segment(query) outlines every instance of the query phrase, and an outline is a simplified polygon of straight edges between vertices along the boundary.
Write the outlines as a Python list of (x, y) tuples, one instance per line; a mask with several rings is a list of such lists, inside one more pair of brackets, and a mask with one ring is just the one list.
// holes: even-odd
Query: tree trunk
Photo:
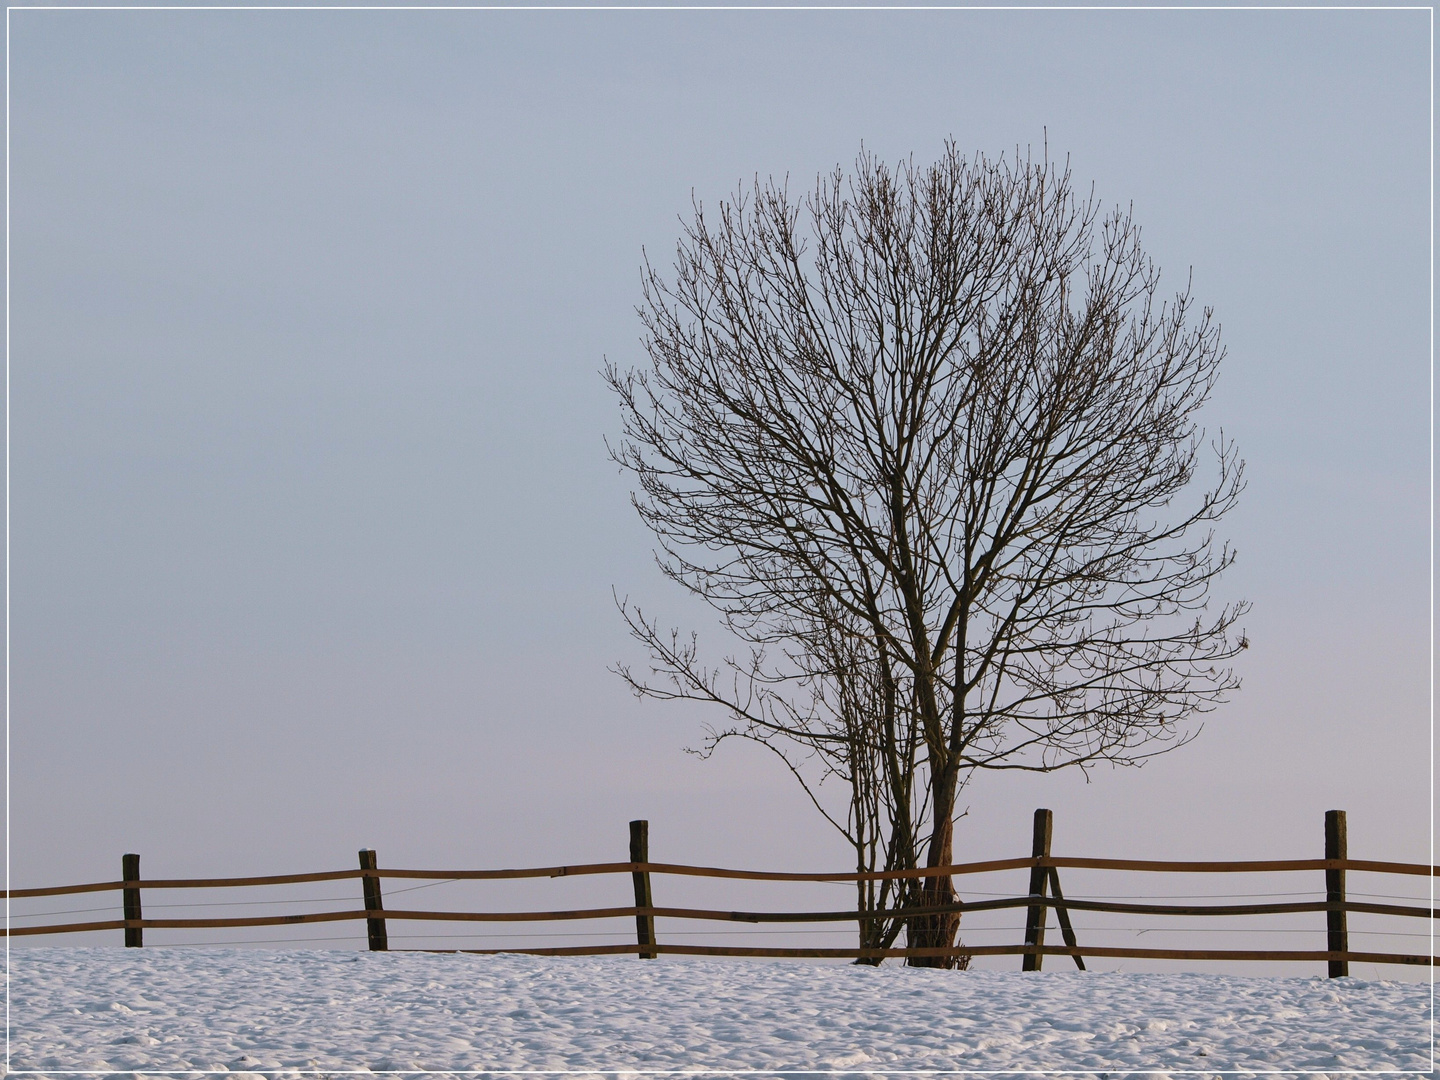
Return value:
[[(935, 785), (933, 827), (926, 860), (926, 867), (946, 866), (953, 864), (953, 824), (956, 781), (949, 769), (943, 770)], [(907, 942), (910, 947), (931, 947), (948, 948), (956, 946), (960, 917), (959, 911), (940, 914), (916, 916), (909, 921), (907, 928)], [(921, 878), (923, 884), (917, 899), (917, 906), (934, 906), (954, 903), (957, 899), (949, 874)], [(969, 966), (970, 956), (951, 956), (909, 957), (907, 961), (908, 966), (965, 969)]]

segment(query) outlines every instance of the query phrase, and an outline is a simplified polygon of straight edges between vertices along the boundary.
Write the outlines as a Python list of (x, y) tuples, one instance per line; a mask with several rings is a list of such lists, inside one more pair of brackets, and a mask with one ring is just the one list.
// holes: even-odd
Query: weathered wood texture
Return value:
[[(1329, 951), (1336, 953), (1348, 952), (1347, 914), (1344, 907), (1346, 886), (1345, 869), (1336, 868), (1325, 870), (1326, 901), (1337, 907), (1327, 907), (1327, 946)], [(1347, 849), (1346, 815), (1344, 810), (1329, 810), (1325, 816), (1325, 856), (1327, 860), (1345, 860)], [(1348, 976), (1348, 960), (1336, 959), (1328, 961), (1328, 976), (1332, 978)]]
[(1043, 947), (1048, 910), (1043, 902), (1049, 875), (1041, 861), (1050, 855), (1053, 821), (1053, 813), (1047, 809), (1037, 809), (1034, 815), (1032, 839), (1032, 857), (1034, 861), (1030, 872), (1029, 891), (1032, 902), (1027, 911), (1024, 943), (1032, 949), (1023, 954), (1022, 969), (1026, 971), (1040, 971), (1043, 959)]
[[(636, 908), (637, 943), (640, 948), (638, 955), (641, 959), (653, 959), (658, 957), (658, 953), (645, 947), (656, 944), (654, 914), (640, 914), (640, 909), (652, 909), (651, 880), (649, 870), (637, 870), (632, 873)], [(632, 864), (648, 864), (648, 820), (635, 820), (630, 822), (630, 840), (629, 851)]]
[[(366, 874), (362, 879), (363, 894), (366, 911), (368, 947), (370, 951), (388, 951), (388, 935), (385, 915), (379, 913), (383, 911), (380, 881), (379, 877)], [(377, 853), (372, 849), (361, 849), (359, 853), (360, 870), (365, 871), (373, 871), (377, 869)]]
[(122, 856), (122, 876), (126, 882), (135, 884), (124, 887), (122, 894), (122, 909), (125, 922), (124, 943), (126, 947), (143, 947), (143, 937), (141, 897), (139, 885), (139, 855), (131, 853)]
[[(1064, 896), (1061, 889), (1057, 870), (1051, 866), (1048, 871), (1052, 892), (1056, 902), (1054, 905), (1065, 943), (1070, 949), (1078, 949), (1077, 939), (1070, 920)], [(1080, 952), (1076, 951), (1071, 953), (1078, 970), (1086, 970), (1083, 958)]]

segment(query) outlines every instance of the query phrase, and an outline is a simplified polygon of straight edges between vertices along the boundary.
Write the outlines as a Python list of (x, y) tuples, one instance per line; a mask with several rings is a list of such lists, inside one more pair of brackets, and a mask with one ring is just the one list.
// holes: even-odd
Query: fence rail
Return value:
[[(1427, 907), (1348, 900), (1344, 891), (1347, 871), (1432, 877), (1440, 874), (1440, 866), (1347, 859), (1343, 810), (1326, 814), (1326, 859), (1198, 861), (1109, 859), (1057, 856), (1050, 854), (1051, 812), (1038, 810), (1032, 856), (898, 871), (815, 873), (750, 871), (648, 861), (648, 823), (631, 823), (631, 861), (499, 870), (417, 870), (378, 868), (374, 851), (361, 850), (359, 869), (297, 874), (220, 878), (141, 879), (138, 854), (124, 855), (121, 880), (52, 887), (5, 890), (7, 900), (120, 890), (123, 918), (5, 928), (9, 937), (124, 930), (126, 946), (143, 946), (143, 930), (245, 928), (366, 920), (369, 949), (388, 951), (388, 921), (453, 922), (551, 922), (635, 917), (636, 943), (493, 949), (450, 949), (425, 951), (563, 956), (634, 954), (646, 959), (661, 955), (839, 958), (860, 959), (1021, 955), (1025, 970), (1039, 970), (1044, 956), (1070, 956), (1083, 971), (1084, 957), (1238, 961), (1324, 961), (1331, 976), (1348, 974), (1349, 962), (1432, 966), (1433, 956), (1349, 950), (1347, 913), (1434, 919), (1440, 912)], [(853, 883), (889, 879), (951, 877), (1020, 869), (1030, 871), (1030, 891), (1021, 896), (882, 910), (740, 911), (655, 905), (651, 899), (652, 874), (761, 881)], [(853, 922), (1022, 908), (1027, 912), (1024, 944), (962, 945), (946, 948), (796, 948), (667, 944), (656, 941), (655, 918), (758, 924)], [(1078, 944), (1070, 912), (1212, 917), (1326, 913), (1326, 950), (1137, 948)], [(1066, 899), (1060, 889), (1059, 869), (1187, 873), (1324, 872), (1326, 900), (1233, 904), (1126, 903), (1110, 900)], [(518, 879), (629, 873), (634, 879), (636, 904), (571, 910), (474, 912), (385, 909), (381, 895), (382, 879), (447, 881)], [(362, 881), (364, 908), (267, 916), (196, 918), (143, 918), (141, 890), (235, 888), (358, 879)], [(1046, 913), (1054, 909), (1066, 942), (1061, 946), (1044, 944)]]
[[(1121, 870), (1181, 873), (1237, 873), (1340, 870), (1422, 876), (1440, 876), (1440, 866), (1371, 860), (1327, 859), (1235, 861), (1192, 861), (1132, 860), (1053, 856), (1049, 857), (1021, 857), (896, 871), (816, 873), (753, 871), (667, 863), (623, 862), (566, 865), (519, 869), (473, 870), (353, 869), (296, 874), (217, 878), (143, 879), (144, 889), (217, 888), (309, 883), (364, 878), (451, 880), (489, 880), (560, 877), (634, 872), (761, 881), (830, 883), (962, 875), (1038, 867)], [(0, 890), (0, 897), (23, 898), (118, 890), (135, 885), (135, 881), (119, 880), (49, 887)]]
[(492, 955), (511, 954), (564, 956), (633, 954), (655, 949), (661, 954), (774, 958), (891, 958), (996, 955), (1043, 955), (1225, 961), (1296, 961), (1361, 962), (1427, 966), (1432, 963), (1431, 957), (1365, 952), (1332, 952), (1321, 950), (1219, 950), (1130, 948), (1091, 946), (966, 945), (948, 948), (926, 947), (889, 949), (837, 948), (773, 948), (767, 947), (621, 944), (615, 945), (543, 947), (513, 949), (398, 950)]

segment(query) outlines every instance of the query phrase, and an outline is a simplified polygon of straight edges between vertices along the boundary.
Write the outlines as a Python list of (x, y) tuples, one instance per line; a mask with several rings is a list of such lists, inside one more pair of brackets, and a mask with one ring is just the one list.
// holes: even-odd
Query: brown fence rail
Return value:
[[(388, 951), (387, 922), (551, 922), (635, 917), (636, 943), (490, 949), (453, 949), (424, 951), (562, 956), (634, 954), (646, 959), (661, 955), (862, 959), (1019, 955), (1025, 970), (1039, 970), (1044, 956), (1070, 956), (1083, 971), (1084, 957), (1216, 961), (1325, 961), (1330, 976), (1347, 975), (1349, 962), (1432, 966), (1433, 956), (1349, 950), (1347, 913), (1434, 919), (1440, 912), (1428, 907), (1348, 900), (1345, 891), (1346, 871), (1432, 877), (1440, 874), (1440, 866), (1347, 859), (1343, 810), (1326, 814), (1326, 857), (1322, 859), (1203, 862), (1058, 857), (1050, 854), (1051, 811), (1037, 810), (1032, 856), (890, 872), (810, 873), (748, 871), (648, 861), (648, 824), (631, 822), (631, 861), (501, 870), (415, 870), (378, 868), (374, 851), (361, 850), (359, 869), (300, 874), (221, 878), (141, 879), (138, 854), (124, 855), (121, 880), (54, 887), (6, 890), (7, 900), (121, 890), (121, 919), (6, 927), (8, 937), (124, 930), (126, 946), (142, 947), (144, 929), (244, 928), (366, 920), (369, 949)], [(654, 874), (763, 881), (852, 883), (870, 880), (981, 874), (1020, 869), (1031, 872), (1027, 895), (892, 910), (736, 911), (653, 905), (649, 878)], [(655, 939), (655, 918), (758, 924), (829, 923), (1022, 908), (1027, 912), (1024, 944), (960, 945), (948, 948), (795, 948), (666, 944)], [(1069, 915), (1074, 911), (1170, 916), (1246, 916), (1325, 912), (1326, 950), (1238, 950), (1079, 946)], [(636, 904), (571, 910), (474, 912), (385, 909), (381, 895), (382, 879), (492, 880), (628, 873), (634, 878)], [(1126, 903), (1107, 900), (1066, 899), (1060, 889), (1060, 868), (1179, 873), (1324, 872), (1326, 900), (1241, 904)], [(363, 908), (267, 916), (202, 918), (143, 918), (141, 890), (226, 888), (286, 885), (361, 878)], [(1054, 909), (1065, 939), (1064, 946), (1044, 944), (1046, 913)]]

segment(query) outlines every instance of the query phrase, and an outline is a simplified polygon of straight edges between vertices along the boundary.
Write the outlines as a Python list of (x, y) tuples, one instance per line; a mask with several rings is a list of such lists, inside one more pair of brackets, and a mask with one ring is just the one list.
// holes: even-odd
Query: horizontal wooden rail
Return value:
[(1343, 911), (1410, 917), (1440, 917), (1440, 911), (1425, 908), (1351, 901), (1342, 902), (1308, 901), (1238, 905), (1183, 905), (1141, 904), (1025, 896), (900, 909), (787, 912), (729, 911), (678, 907), (636, 906), (521, 912), (479, 912), (396, 910), (357, 910), (268, 916), (113, 920), (9, 928), (9, 937), (131, 928), (154, 929), (246, 928), (379, 918), (418, 921), (493, 922), (562, 921), (640, 917), (757, 923), (853, 922), (887, 918), (1039, 907), (1118, 913), (1193, 916), (1259, 915)]
[(192, 889), (294, 884), (373, 877), (433, 880), (490, 880), (574, 876), (633, 872), (750, 880), (808, 882), (848, 882), (953, 876), (1037, 867), (1075, 868), (1190, 873), (1341, 870), (1440, 877), (1440, 867), (1422, 864), (1346, 859), (1328, 859), (1207, 862), (1105, 859), (1074, 857), (1002, 859), (909, 870), (857, 873), (799, 873), (738, 870), (680, 864), (623, 862), (496, 870), (410, 870), (402, 869), (350, 870), (252, 877), (120, 880), (53, 887), (0, 890), (0, 896), (16, 899), (135, 888), (154, 889)]
[(142, 879), (131, 881), (120, 880), (51, 887), (0, 890), (0, 897), (13, 899), (76, 894), (88, 892), (109, 891), (139, 887), (146, 889), (159, 888), (219, 888), (290, 884), (350, 879), (365, 876), (358, 869), (299, 874), (205, 879)]
[[(967, 912), (1018, 907), (1040, 907), (1116, 913), (1197, 916), (1228, 916), (1340, 911), (1412, 917), (1440, 918), (1440, 909), (1351, 901), (1298, 901), (1260, 904), (1228, 905), (1188, 905), (1129, 903), (1044, 897), (1040, 901), (1027, 897), (960, 903), (947, 910)], [(888, 914), (903, 914), (898, 911)]]
[(1047, 867), (1128, 870), (1191, 873), (1338, 870), (1423, 876), (1440, 876), (1440, 866), (1371, 860), (1329, 859), (1217, 862), (1189, 862), (1142, 860), (1120, 860), (1062, 856), (1023, 860), (1026, 865), (1036, 864)]
[(675, 955), (793, 958), (874, 959), (889, 958), (1040, 954), (1061, 956), (1081, 954), (1087, 957), (1234, 961), (1247, 960), (1292, 961), (1327, 961), (1331, 960), (1423, 966), (1432, 965), (1436, 960), (1427, 956), (1364, 952), (1332, 952), (1321, 950), (1214, 950), (1090, 947), (1005, 945), (896, 949), (830, 948), (787, 948), (653, 944), (648, 946), (625, 944), (501, 949), (402, 950), (407, 951), (489, 955), (527, 955), (570, 956), (632, 954), (644, 948)]

